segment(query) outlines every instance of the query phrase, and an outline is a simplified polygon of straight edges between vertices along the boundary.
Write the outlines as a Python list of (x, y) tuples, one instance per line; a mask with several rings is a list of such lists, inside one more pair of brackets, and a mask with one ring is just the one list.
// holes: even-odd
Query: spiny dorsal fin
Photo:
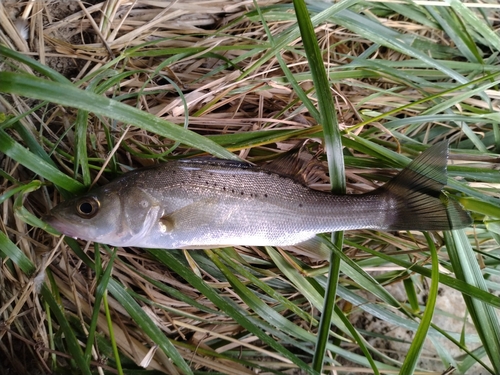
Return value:
[(290, 178), (306, 186), (313, 184), (319, 181), (328, 180), (325, 170), (319, 161), (318, 161), (311, 155), (301, 151), (303, 144), (290, 150), (280, 155), (275, 159), (269, 163), (261, 166), (262, 169)]

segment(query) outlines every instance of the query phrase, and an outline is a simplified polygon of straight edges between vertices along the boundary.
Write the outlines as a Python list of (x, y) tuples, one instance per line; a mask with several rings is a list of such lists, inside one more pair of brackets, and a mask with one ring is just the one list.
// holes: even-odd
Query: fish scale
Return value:
[[(299, 182), (299, 176), (290, 178), (291, 170), (280, 172), (280, 168), (293, 168), (292, 164), (277, 160), (270, 166), (261, 168), (244, 163), (208, 158), (178, 160), (130, 172), (111, 182), (84, 195), (59, 204), (44, 219), (62, 233), (72, 237), (120, 246), (136, 246), (150, 248), (206, 248), (232, 245), (287, 246), (307, 241), (318, 233), (355, 229), (400, 230), (445, 230), (463, 228), (471, 223), (470, 215), (456, 202), (441, 191), (446, 183), (447, 142), (443, 142), (428, 149), (385, 185), (367, 194), (336, 195), (311, 189)], [(304, 170), (300, 164), (296, 170)]]

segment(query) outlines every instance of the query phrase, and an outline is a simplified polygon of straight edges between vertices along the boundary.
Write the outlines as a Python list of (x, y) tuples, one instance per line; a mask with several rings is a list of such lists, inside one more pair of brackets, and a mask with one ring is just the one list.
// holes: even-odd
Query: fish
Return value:
[(344, 230), (366, 229), (386, 231), (410, 230), (425, 231), (451, 230), (465, 228), (472, 223), (471, 216), (459, 203), (442, 190), (447, 182), (448, 141), (444, 141), (432, 146), (422, 153), (388, 182), (368, 193), (338, 195), (309, 188), (299, 176), (304, 167), (301, 163), (279, 160), (262, 167), (243, 162), (211, 158), (181, 159), (131, 171), (112, 181), (87, 193), (56, 205), (44, 218), (47, 223), (66, 236), (115, 246), (170, 249), (197, 249), (239, 245), (258, 246), (289, 246), (307, 242), (318, 234)]

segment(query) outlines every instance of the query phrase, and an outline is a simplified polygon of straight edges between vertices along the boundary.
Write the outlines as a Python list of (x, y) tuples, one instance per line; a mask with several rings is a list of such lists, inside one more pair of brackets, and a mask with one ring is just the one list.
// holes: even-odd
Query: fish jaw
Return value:
[[(67, 220), (67, 218), (61, 216), (53, 213), (49, 213), (41, 218), (52, 227), (65, 236), (70, 237), (75, 239), (92, 240), (90, 241), (100, 242), (106, 238), (106, 233), (99, 234), (98, 231), (92, 229), (87, 226), (84, 226), (79, 223), (72, 221)], [(105, 243), (109, 242), (104, 241)]]
[(58, 231), (60, 233), (72, 238), (77, 239), (81, 232), (78, 227), (67, 223), (59, 219), (56, 215), (50, 213), (43, 216), (42, 220)]

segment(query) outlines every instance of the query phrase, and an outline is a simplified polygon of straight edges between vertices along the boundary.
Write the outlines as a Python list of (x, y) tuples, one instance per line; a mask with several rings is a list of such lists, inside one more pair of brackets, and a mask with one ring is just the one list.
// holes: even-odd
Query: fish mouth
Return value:
[(61, 234), (74, 238), (78, 238), (76, 233), (72, 233), (71, 227), (73, 226), (69, 225), (66, 225), (59, 219), (54, 215), (50, 213), (45, 215), (44, 215), (40, 218), (54, 229)]
[(48, 214), (42, 215), (41, 220), (49, 224), (55, 228), (57, 228), (53, 225), (59, 222), (56, 216), (50, 213)]
[(41, 220), (45, 222), (55, 228), (54, 223), (57, 222), (57, 218), (53, 215), (49, 213), (41, 216)]

